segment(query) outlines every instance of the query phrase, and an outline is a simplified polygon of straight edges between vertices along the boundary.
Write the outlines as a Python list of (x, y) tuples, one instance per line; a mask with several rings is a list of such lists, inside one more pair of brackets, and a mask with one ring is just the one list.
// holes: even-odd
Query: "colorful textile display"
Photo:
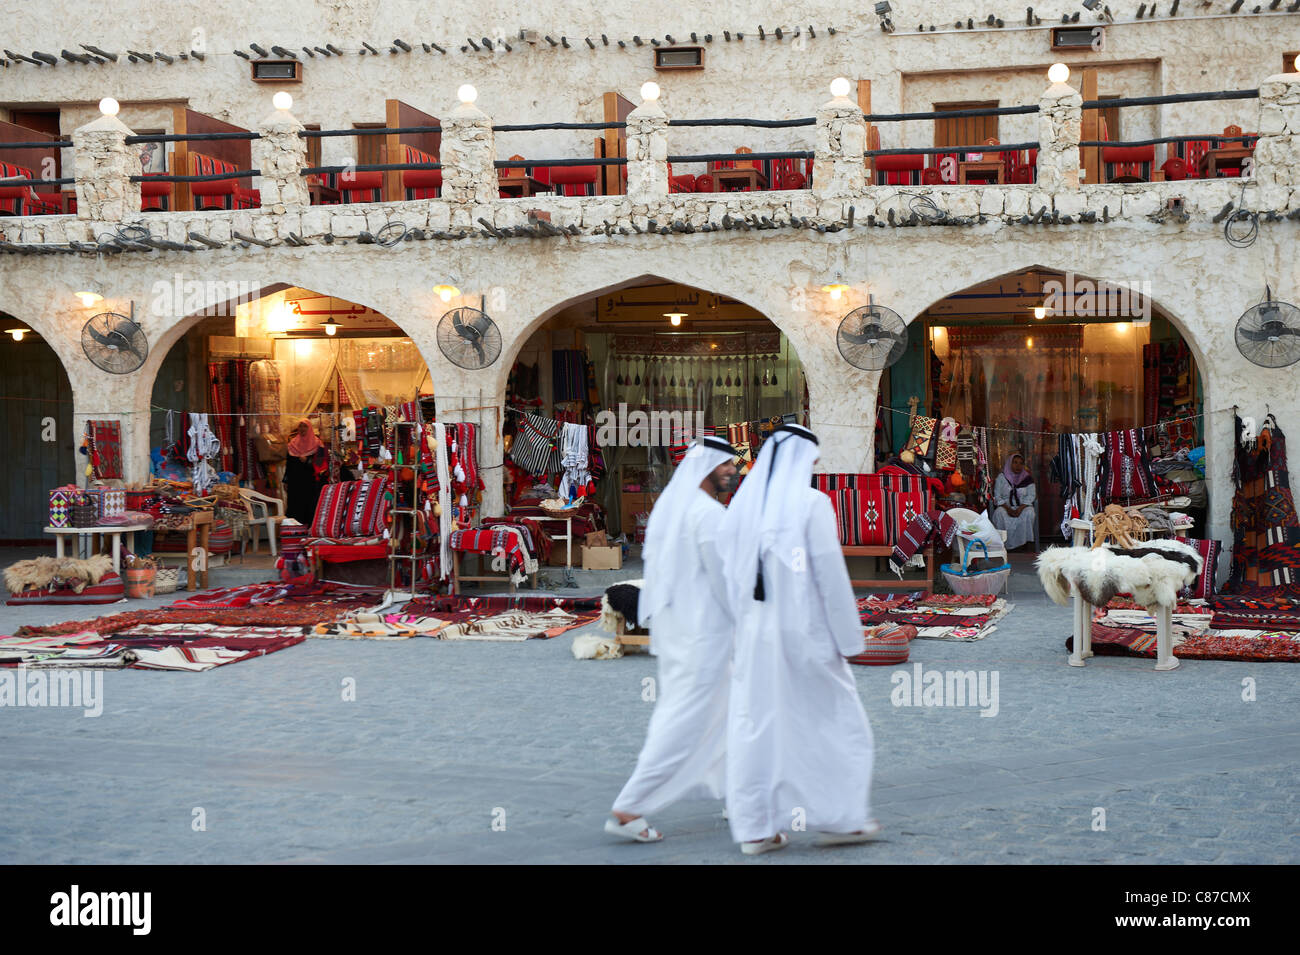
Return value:
[(558, 609), (576, 613), (600, 610), (600, 597), (560, 597), (529, 595), (512, 595), (498, 594), (479, 596), (449, 594), (419, 597), (405, 605), (404, 611), (411, 614), (423, 616), (453, 612), (469, 611), (486, 615), (514, 610), (531, 611), (546, 611)]
[(1214, 595), (1218, 556), (1222, 545), (1216, 540), (1183, 539), (1183, 542), (1195, 548), (1202, 561), (1202, 566), (1195, 582), (1180, 592), (1179, 596), (1194, 599), (1208, 599)]
[(893, 545), (893, 553), (889, 559), (891, 567), (901, 579), (905, 567), (917, 553), (929, 542), (936, 539), (945, 548), (950, 547), (958, 528), (957, 521), (950, 517), (947, 512), (931, 511), (917, 514)]
[(910, 462), (907, 455), (911, 453), (916, 459), (933, 461), (938, 442), (939, 435), (938, 420), (934, 418), (914, 415), (911, 419), (911, 431), (901, 454), (904, 461)]
[(120, 422), (116, 420), (87, 420), (86, 425), (90, 441), (91, 462), (93, 469), (93, 478), (97, 480), (110, 479), (121, 479), (123, 475)]
[(522, 583), (528, 574), (536, 573), (538, 566), (536, 559), (530, 556), (524, 546), (520, 532), (517, 528), (499, 525), (488, 529), (453, 531), (450, 536), (449, 547), (454, 551), (488, 554), (503, 558), (514, 582)]
[(883, 626), (907, 626), (915, 628), (915, 638), (968, 642), (985, 639), (996, 630), (996, 623), (1014, 609), (1014, 605), (993, 595), (942, 595), (911, 593), (904, 595), (875, 595), (857, 600), (859, 614), (864, 627)]
[(1249, 447), (1242, 441), (1242, 420), (1234, 415), (1236, 446), (1233, 473), (1235, 487), (1230, 524), (1234, 533), (1230, 576), (1224, 590), (1230, 593), (1300, 596), (1300, 521), (1289, 484), (1285, 436), (1272, 415), (1267, 416), (1256, 440)]
[(1102, 451), (1098, 483), (1104, 500), (1125, 500), (1150, 498), (1156, 496), (1156, 486), (1150, 470), (1147, 454), (1140, 433), (1136, 428), (1118, 431), (1105, 432), (1101, 437)]

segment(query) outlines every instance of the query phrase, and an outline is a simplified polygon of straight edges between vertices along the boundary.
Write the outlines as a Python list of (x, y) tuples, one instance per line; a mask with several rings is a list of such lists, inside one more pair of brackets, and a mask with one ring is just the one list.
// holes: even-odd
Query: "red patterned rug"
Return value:
[[(1174, 656), (1181, 659), (1263, 662), (1300, 662), (1300, 639), (1197, 636), (1190, 636), (1173, 649)], [(1109, 627), (1095, 622), (1092, 626), (1092, 650), (1098, 655), (1111, 655), (1156, 658), (1156, 635), (1133, 628)], [(1066, 650), (1073, 652), (1073, 637), (1066, 639)]]

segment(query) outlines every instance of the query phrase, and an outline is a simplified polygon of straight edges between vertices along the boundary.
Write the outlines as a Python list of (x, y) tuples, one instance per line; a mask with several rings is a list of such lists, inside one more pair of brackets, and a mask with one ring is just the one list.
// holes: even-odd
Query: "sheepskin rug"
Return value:
[(584, 634), (575, 637), (571, 646), (571, 650), (575, 659), (616, 659), (623, 656), (624, 648), (614, 639), (593, 634)]
[(113, 565), (111, 556), (100, 554), (85, 560), (69, 557), (59, 558), (44, 556), (11, 564), (4, 572), (5, 584), (10, 593), (16, 594), (31, 590), (42, 590), (52, 586), (69, 589), (79, 594), (89, 585), (97, 585), (104, 576), (112, 572)]
[(617, 633), (620, 622), (627, 621), (629, 626), (636, 626), (637, 617), (636, 613), (640, 589), (644, 582), (642, 578), (616, 583), (607, 588), (601, 599), (601, 615), (599, 619), (601, 628), (611, 633)]
[(1104, 606), (1119, 593), (1130, 593), (1137, 604), (1146, 607), (1176, 606), (1178, 591), (1195, 582), (1203, 561), (1192, 546), (1173, 540), (1151, 540), (1131, 549), (1070, 547), (1052, 547), (1041, 553), (1037, 561), (1039, 579), (1049, 597), (1058, 605), (1069, 605), (1072, 599), (1070, 584), (1074, 584), (1083, 598), (1092, 606)]

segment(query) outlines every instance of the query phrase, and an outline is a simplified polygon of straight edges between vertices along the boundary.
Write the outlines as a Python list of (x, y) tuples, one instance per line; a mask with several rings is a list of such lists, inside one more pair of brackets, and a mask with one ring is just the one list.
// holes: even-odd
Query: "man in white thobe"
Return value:
[(830, 498), (811, 486), (812, 468), (818, 456), (817, 438), (805, 428), (788, 424), (774, 431), (726, 512), (719, 538), (735, 630), (727, 747), (726, 801), (732, 835), (747, 855), (785, 847), (787, 826), (822, 832), (821, 844), (865, 842), (880, 833), (867, 808), (873, 759), (873, 737), (847, 657), (863, 651), (863, 629), (837, 534)]
[(659, 658), (656, 704), (636, 768), (614, 803), (605, 831), (633, 841), (656, 841), (662, 837), (643, 817), (686, 797), (721, 799), (724, 794), (725, 746), (732, 629), (725, 605), (725, 587), (714, 541), (725, 510), (716, 496), (735, 487), (737, 451), (721, 438), (703, 437), (687, 453), (653, 509), (646, 529), (644, 581), (638, 600), (637, 619), (650, 627), (650, 651)]

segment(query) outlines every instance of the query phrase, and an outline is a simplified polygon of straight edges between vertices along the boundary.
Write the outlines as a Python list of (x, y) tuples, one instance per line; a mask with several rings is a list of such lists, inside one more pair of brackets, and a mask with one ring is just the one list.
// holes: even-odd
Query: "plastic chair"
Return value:
[(268, 496), (247, 488), (241, 488), (239, 492), (249, 512), (247, 531), (252, 541), (253, 553), (257, 553), (260, 546), (260, 528), (265, 526), (272, 556), (278, 556), (278, 547), (276, 533), (276, 528), (284, 519), (284, 502), (279, 498)]
[[(959, 534), (954, 537), (953, 546), (954, 560), (963, 566), (967, 562), (966, 554), (972, 542)], [(978, 520), (979, 514), (970, 508), (949, 508), (946, 513), (960, 524)], [(986, 550), (986, 556), (990, 559), (1001, 557), (1004, 562), (1009, 562), (1009, 556), (1005, 546), (1007, 531), (998, 529), (998, 532), (1003, 542), (1003, 546), (999, 549), (989, 548), (985, 542), (981, 541)], [(1009, 578), (1004, 583), (1004, 592), (1009, 595)]]

